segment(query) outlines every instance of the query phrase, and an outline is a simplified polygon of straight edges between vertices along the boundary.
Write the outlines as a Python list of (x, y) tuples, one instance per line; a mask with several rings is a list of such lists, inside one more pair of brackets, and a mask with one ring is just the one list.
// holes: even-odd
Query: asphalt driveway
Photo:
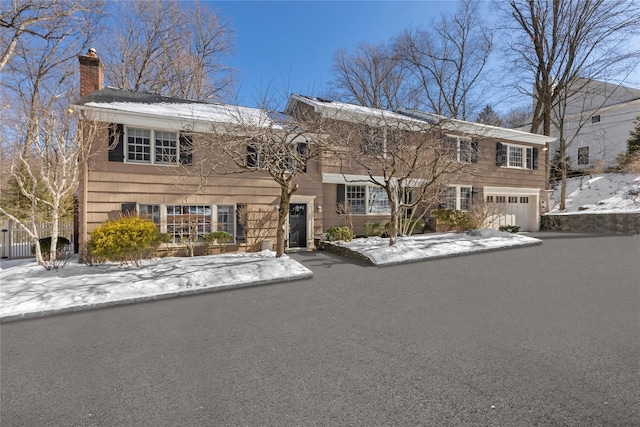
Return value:
[(1, 426), (187, 426), (436, 425), (459, 426), (567, 426), (639, 425), (640, 417), (640, 236), (603, 236), (539, 233), (544, 245), (381, 268), (367, 266), (326, 253), (299, 253), (292, 256), (314, 271), (313, 279), (15, 322), (0, 325)]

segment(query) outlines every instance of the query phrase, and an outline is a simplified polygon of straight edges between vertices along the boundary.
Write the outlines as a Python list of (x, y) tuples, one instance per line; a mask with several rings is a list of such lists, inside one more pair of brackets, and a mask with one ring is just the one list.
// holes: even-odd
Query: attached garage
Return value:
[(502, 226), (516, 225), (520, 227), (520, 231), (539, 231), (539, 189), (523, 188), (491, 187), (484, 187), (483, 192), (485, 201), (496, 206), (496, 212), (487, 220), (486, 227), (496, 229)]

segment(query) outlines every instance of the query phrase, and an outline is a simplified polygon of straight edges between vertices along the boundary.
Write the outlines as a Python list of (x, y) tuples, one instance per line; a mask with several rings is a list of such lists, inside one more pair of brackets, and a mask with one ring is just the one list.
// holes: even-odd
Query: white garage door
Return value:
[(485, 200), (490, 204), (495, 205), (495, 213), (489, 217), (485, 226), (488, 228), (498, 229), (502, 226), (509, 226), (514, 225), (520, 227), (520, 231), (537, 231), (537, 196), (526, 194), (485, 193)]

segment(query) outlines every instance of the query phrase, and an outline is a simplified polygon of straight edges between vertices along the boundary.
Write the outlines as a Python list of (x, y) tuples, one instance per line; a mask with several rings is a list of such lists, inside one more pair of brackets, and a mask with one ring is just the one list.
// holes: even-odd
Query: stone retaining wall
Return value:
[(564, 231), (575, 232), (598, 233), (615, 233), (640, 234), (640, 214), (636, 213), (622, 214), (624, 213), (608, 214), (594, 214), (542, 215), (541, 220), (540, 231)]
[(354, 259), (371, 265), (374, 265), (370, 259), (363, 255), (357, 252), (351, 250), (343, 246), (339, 245), (329, 242), (325, 241), (321, 241), (315, 246), (319, 250), (325, 250), (332, 253), (339, 255), (343, 257)]

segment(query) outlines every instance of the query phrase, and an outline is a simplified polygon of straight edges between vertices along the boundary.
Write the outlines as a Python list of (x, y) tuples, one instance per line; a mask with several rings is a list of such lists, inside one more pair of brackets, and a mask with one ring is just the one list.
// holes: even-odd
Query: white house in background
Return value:
[[(634, 127), (633, 121), (640, 115), (640, 89), (632, 88), (594, 80), (579, 79), (575, 84), (579, 89), (569, 100), (566, 111), (564, 131), (565, 139), (570, 144), (566, 152), (573, 169), (598, 169), (616, 166), (618, 155), (626, 152), (629, 133)], [(559, 141), (557, 140), (551, 144), (551, 159), (558, 150)], [(559, 138), (559, 130), (552, 125), (551, 130), (551, 136)]]

